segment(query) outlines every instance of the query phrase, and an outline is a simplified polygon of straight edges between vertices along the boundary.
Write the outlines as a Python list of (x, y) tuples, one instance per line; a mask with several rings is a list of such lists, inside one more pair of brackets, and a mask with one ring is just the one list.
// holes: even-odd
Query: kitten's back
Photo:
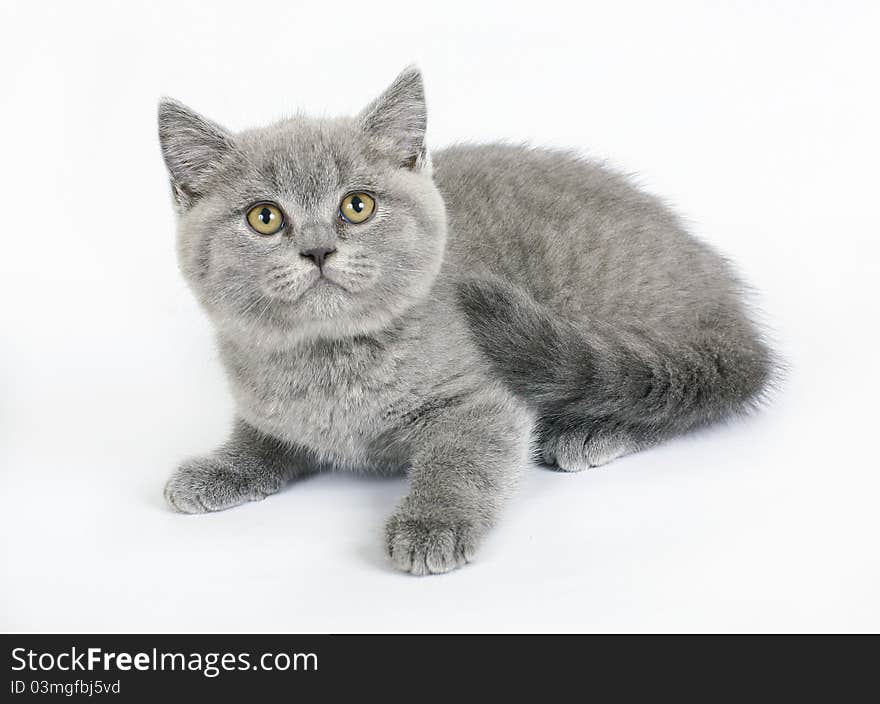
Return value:
[(505, 384), (537, 412), (536, 434), (544, 460), (569, 471), (595, 466), (695, 427), (752, 407), (769, 384), (773, 356), (747, 314), (737, 280), (722, 257), (687, 233), (670, 210), (616, 173), (563, 152), (491, 145), (478, 147), (455, 147), (436, 156), (436, 179), (446, 200), (450, 231), (444, 275), (457, 280), (457, 300), (475, 341)]
[(445, 272), (456, 277), (491, 273), (521, 286), (537, 300), (573, 319), (636, 320), (648, 325), (673, 326), (681, 322), (683, 309), (735, 303), (739, 286), (723, 259), (685, 232), (673, 213), (654, 197), (637, 189), (627, 178), (603, 166), (562, 151), (494, 144), (453, 146), (434, 155), (435, 179), (445, 200), (449, 218), (449, 240)]

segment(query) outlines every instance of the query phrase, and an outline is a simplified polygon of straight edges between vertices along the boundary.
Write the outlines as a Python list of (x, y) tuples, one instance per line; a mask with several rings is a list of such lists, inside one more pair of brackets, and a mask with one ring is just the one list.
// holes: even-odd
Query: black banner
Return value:
[(843, 670), (831, 679), (831, 647), (802, 648), (804, 641), (796, 638), (642, 638), (581, 636), (365, 636), (295, 635), (0, 635), (5, 655), (7, 681), (3, 685), (3, 701), (42, 699), (82, 699), (121, 702), (155, 702), (167, 697), (173, 702), (210, 698), (251, 702), (312, 695), (325, 702), (329, 697), (358, 696), (413, 699), (425, 695), (468, 696), (468, 689), (491, 687), (496, 694), (512, 691), (520, 697), (582, 698), (605, 691), (615, 700), (654, 695), (701, 695), (713, 702), (717, 694), (751, 696), (758, 681), (762, 695), (790, 697), (793, 690), (807, 686), (813, 696), (827, 695), (838, 701), (847, 691), (859, 692), (858, 680), (872, 672), (876, 662), (876, 638), (848, 655)]

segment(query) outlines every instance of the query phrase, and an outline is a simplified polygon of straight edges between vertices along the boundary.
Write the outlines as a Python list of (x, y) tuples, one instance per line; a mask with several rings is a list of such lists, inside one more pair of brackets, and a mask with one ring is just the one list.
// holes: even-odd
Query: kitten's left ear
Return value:
[(424, 91), (421, 73), (415, 66), (410, 66), (403, 71), (387, 89), (358, 116), (358, 124), (373, 141), (378, 150), (388, 155), (400, 166), (414, 170), (420, 169), (427, 164), (427, 152), (425, 142), (427, 119)]

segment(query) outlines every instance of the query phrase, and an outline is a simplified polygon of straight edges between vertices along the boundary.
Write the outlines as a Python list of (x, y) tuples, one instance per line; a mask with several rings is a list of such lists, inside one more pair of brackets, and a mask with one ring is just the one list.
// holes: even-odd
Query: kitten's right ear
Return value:
[(168, 170), (175, 199), (181, 208), (189, 207), (204, 194), (208, 180), (215, 171), (219, 163), (233, 148), (232, 135), (226, 129), (202, 116), (176, 100), (164, 98), (159, 102), (158, 115), (159, 139), (164, 160)]

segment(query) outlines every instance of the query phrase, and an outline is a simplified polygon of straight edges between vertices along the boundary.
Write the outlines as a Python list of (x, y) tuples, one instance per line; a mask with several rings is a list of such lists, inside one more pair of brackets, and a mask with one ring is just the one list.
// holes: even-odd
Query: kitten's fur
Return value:
[[(239, 414), (230, 440), (214, 453), (182, 463), (164, 491), (170, 506), (187, 513), (218, 510), (267, 496), (298, 476), (326, 468), (409, 474), (411, 490), (387, 524), (386, 549), (395, 566), (416, 574), (446, 572), (470, 560), (528, 459), (532, 432), (542, 460), (569, 472), (592, 467), (748, 407), (767, 385), (772, 356), (744, 311), (740, 284), (720, 256), (690, 236), (663, 205), (612, 171), (562, 152), (496, 145), (452, 147), (428, 157), (425, 145), (426, 115), (421, 76), (410, 68), (355, 119), (322, 120), (300, 117), (234, 135), (172, 100), (159, 105), (159, 134), (179, 213), (179, 254), (183, 273), (213, 321)], [(280, 234), (264, 237), (249, 229), (244, 216), (251, 204), (266, 200), (279, 204), (290, 223)], [(362, 225), (345, 224), (338, 216), (339, 202), (350, 191), (374, 192), (378, 211)], [(299, 253), (311, 247), (334, 247), (321, 276), (317, 265)]]

